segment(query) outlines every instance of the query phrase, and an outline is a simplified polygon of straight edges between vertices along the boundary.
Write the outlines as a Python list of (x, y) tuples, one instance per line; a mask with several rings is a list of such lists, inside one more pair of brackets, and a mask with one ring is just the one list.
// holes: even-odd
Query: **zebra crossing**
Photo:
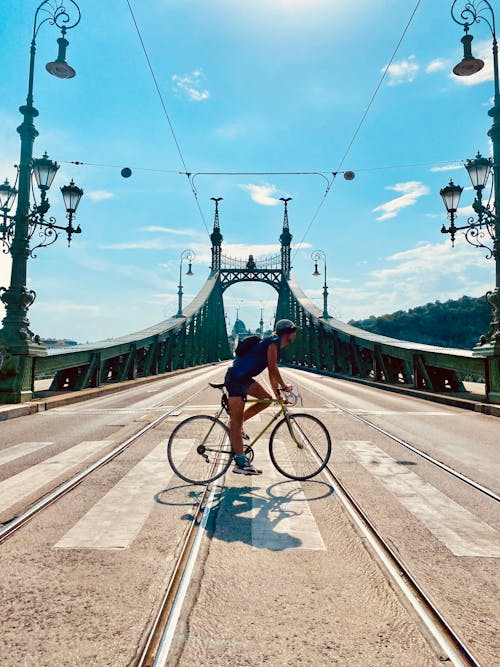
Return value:
[[(409, 469), (402, 466), (370, 441), (342, 441), (342, 445), (363, 468), (367, 471), (404, 507), (456, 556), (500, 557), (500, 537), (497, 531)], [(80, 549), (121, 550), (130, 548), (140, 535), (153, 510), (168, 511), (166, 507), (156, 501), (156, 496), (176, 482), (168, 465), (166, 453), (167, 441), (163, 439), (88, 508), (53, 546), (58, 549)], [(252, 548), (275, 551), (296, 550), (324, 551), (326, 546), (301, 482), (284, 479), (275, 469), (269, 457), (266, 446), (258, 447), (256, 464), (263, 469), (263, 474), (255, 477), (226, 476), (226, 490), (239, 484), (252, 489), (235, 502), (234, 513), (250, 524)], [(44, 494), (50, 486), (69, 476), (115, 444), (112, 439), (81, 442), (0, 482), (0, 515), (4, 516), (22, 502)], [(0, 465), (34, 452), (40, 453), (52, 443), (45, 441), (31, 441), (0, 450)], [(186, 442), (186, 453), (193, 444)]]

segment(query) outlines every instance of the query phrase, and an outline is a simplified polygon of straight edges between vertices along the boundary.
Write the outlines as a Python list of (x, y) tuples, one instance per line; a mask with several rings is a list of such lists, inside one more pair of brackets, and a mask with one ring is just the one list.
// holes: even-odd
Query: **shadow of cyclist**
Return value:
[(218, 511), (215, 529), (215, 538), (227, 542), (241, 542), (256, 547), (255, 542), (252, 538), (252, 527), (259, 526), (259, 533), (267, 533), (269, 537), (257, 547), (275, 551), (281, 551), (300, 547), (302, 543), (300, 539), (285, 532), (276, 530), (282, 520), (301, 514), (285, 507), (287, 501), (282, 498), (276, 499), (264, 493), (257, 487), (244, 486), (246, 487), (226, 487)]

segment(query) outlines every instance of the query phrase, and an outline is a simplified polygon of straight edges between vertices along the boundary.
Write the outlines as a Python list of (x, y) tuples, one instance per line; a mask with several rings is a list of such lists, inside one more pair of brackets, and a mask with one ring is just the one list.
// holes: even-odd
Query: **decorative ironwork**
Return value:
[[(37, 36), (38, 32), (43, 24), (48, 22), (50, 25), (54, 25), (63, 31), (63, 35), (68, 30), (77, 26), (81, 19), (81, 11), (75, 0), (46, 0), (40, 4), (35, 13), (33, 37)], [(71, 16), (67, 7), (68, 1), (72, 4), (76, 13), (76, 17), (71, 23)], [(39, 22), (38, 21), (40, 15), (48, 15)]]
[[(253, 266), (252, 268), (260, 269), (281, 269), (281, 256), (277, 255), (258, 259), (254, 259), (253, 255), (251, 255)], [(246, 260), (225, 255), (221, 255), (221, 268), (226, 269), (243, 269), (248, 268), (249, 259)]]
[[(462, 26), (468, 32), (469, 27), (475, 23), (485, 22), (488, 25), (493, 35), (495, 34), (495, 19), (492, 7), (488, 0), (483, 0), (466, 2), (462, 10), (459, 13), (456, 6), (459, 0), (454, 0), (454, 1), (451, 7), (451, 14), (452, 18), (457, 24)], [(485, 14), (488, 10), (492, 17), (490, 21)]]

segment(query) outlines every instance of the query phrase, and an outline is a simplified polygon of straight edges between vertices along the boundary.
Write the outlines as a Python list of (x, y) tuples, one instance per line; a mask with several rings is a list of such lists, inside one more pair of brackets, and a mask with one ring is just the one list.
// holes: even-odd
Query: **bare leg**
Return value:
[(228, 401), (230, 413), (230, 441), (232, 449), (235, 454), (242, 454), (243, 452), (242, 430), (244, 407), (244, 400), (240, 397), (229, 397)]
[[(260, 400), (268, 400), (272, 398), (270, 394), (257, 382), (253, 382), (250, 386), (248, 390), (249, 395)], [(265, 403), (256, 403), (252, 405), (244, 411), (243, 417), (243, 421), (247, 421), (268, 407), (269, 403), (263, 402)]]

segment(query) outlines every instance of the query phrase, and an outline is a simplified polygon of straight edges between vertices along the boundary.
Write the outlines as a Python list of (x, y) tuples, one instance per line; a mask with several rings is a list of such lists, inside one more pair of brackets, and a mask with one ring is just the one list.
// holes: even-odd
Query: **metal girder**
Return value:
[(462, 377), (486, 378), (487, 393), (491, 400), (500, 401), (500, 365), (485, 358), (478, 358), (468, 351), (413, 343), (367, 332), (334, 318), (324, 319), (320, 310), (308, 299), (294, 280), (283, 278), (280, 285), (277, 313), (277, 318), (291, 318), (301, 327), (294, 345), (283, 351), (283, 362), (294, 366), (332, 371), (341, 375), (354, 376), (395, 384), (410, 384), (426, 391), (465, 391)]
[(272, 286), (279, 294), (282, 274), (281, 269), (273, 269), (259, 268), (252, 270), (245, 268), (239, 268), (225, 269), (220, 269), (220, 279), (223, 292), (232, 285), (242, 282), (260, 282)]

